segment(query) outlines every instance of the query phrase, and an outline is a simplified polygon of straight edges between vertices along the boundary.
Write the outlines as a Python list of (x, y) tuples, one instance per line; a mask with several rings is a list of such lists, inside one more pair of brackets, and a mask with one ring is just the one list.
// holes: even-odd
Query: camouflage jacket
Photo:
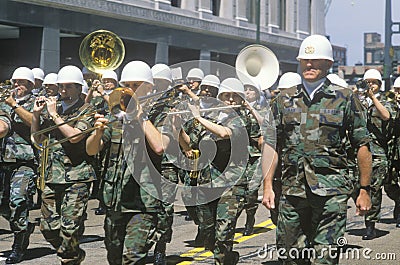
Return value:
[(242, 111), (237, 112), (231, 109), (228, 114), (221, 112), (203, 113), (203, 117), (208, 119), (213, 122), (231, 129), (233, 135), (228, 139), (220, 139), (215, 135), (204, 128), (197, 120), (193, 119), (186, 123), (184, 127), (185, 131), (188, 135), (191, 141), (191, 147), (194, 149), (200, 149), (201, 153), (199, 167), (204, 170), (200, 175), (198, 183), (206, 186), (219, 188), (228, 187), (235, 185), (240, 185), (249, 157), (247, 150), (249, 143), (248, 135), (246, 125)]
[[(17, 160), (21, 160), (26, 161), (35, 159), (35, 151), (31, 143), (30, 136), (30, 127), (23, 123), (23, 122), (16, 112), (9, 106), (5, 103), (3, 101), (0, 105), (0, 112), (5, 114), (0, 114), (0, 118), (8, 124), (10, 125), (10, 129), (9, 133), (2, 141), (2, 145), (1, 158), (2, 162), (16, 162)], [(23, 107), (26, 111), (32, 112), (34, 104), (35, 97), (31, 94), (28, 98), (18, 103)], [(9, 115), (5, 115), (6, 112)]]
[[(388, 150), (388, 142), (390, 137), (389, 128), (389, 121), (385, 121), (380, 118), (375, 105), (371, 105), (367, 110), (367, 129), (369, 130), (372, 140), (370, 145), (371, 147), (371, 152), (373, 156), (381, 157), (381, 159), (386, 159), (386, 155)], [(396, 116), (395, 110), (394, 110), (392, 105), (387, 101), (385, 97), (380, 97), (378, 98), (384, 106), (389, 112), (392, 118)]]
[(326, 196), (351, 193), (353, 189), (353, 183), (349, 171), (348, 159), (346, 149), (346, 140), (350, 141), (352, 148), (357, 149), (361, 146), (369, 144), (370, 139), (366, 125), (366, 118), (359, 99), (348, 89), (331, 84), (327, 81), (315, 94), (312, 101), (303, 86), (294, 87), (282, 90), (280, 94), (271, 103), (272, 112), (268, 112), (264, 120), (263, 130), (265, 142), (280, 151), (282, 155), (282, 194), (302, 197), (306, 197), (305, 186), (308, 184), (312, 192), (321, 196)]
[(107, 207), (119, 212), (158, 212), (161, 210), (160, 201), (156, 198), (160, 198), (160, 191), (156, 183), (160, 183), (160, 175), (154, 166), (147, 152), (146, 143), (142, 126), (137, 120), (127, 122), (114, 122), (104, 131), (103, 142), (111, 141), (109, 152), (106, 156), (108, 166), (104, 178), (104, 184), (102, 192), (102, 199)]
[[(86, 139), (88, 135), (78, 143), (71, 143), (67, 141), (61, 144), (57, 144), (49, 149), (45, 178), (45, 184), (63, 184), (77, 182), (88, 182), (93, 181), (96, 177), (93, 166), (92, 167), (93, 158), (88, 156), (86, 152)], [(81, 114), (83, 114), (93, 111), (92, 107), (88, 104), (84, 104), (83, 100), (79, 99), (73, 106), (62, 113), (62, 106), (57, 107), (57, 112), (64, 121), (67, 121)], [(69, 124), (69, 125), (82, 131), (92, 127), (94, 123), (93, 115), (90, 115), (79, 120)], [(49, 139), (49, 144), (53, 143), (58, 140), (65, 138), (59, 129), (57, 129), (50, 132), (47, 136)], [(54, 125), (53, 121), (48, 119), (44, 119), (41, 125), (41, 129)]]

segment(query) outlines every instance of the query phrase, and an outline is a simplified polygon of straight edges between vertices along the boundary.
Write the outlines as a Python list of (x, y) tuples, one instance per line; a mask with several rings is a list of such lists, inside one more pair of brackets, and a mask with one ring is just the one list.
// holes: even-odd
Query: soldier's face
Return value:
[(259, 96), (258, 97), (258, 93), (257, 89), (251, 86), (247, 86), (246, 84), (245, 88), (245, 92), (246, 100), (249, 102), (253, 102), (257, 100)]
[(116, 88), (117, 84), (115, 80), (111, 78), (104, 78), (103, 80), (102, 78), (103, 85), (104, 83), (104, 88), (107, 90), (112, 90)]
[(65, 103), (67, 103), (68, 104), (73, 102), (79, 98), (81, 93), (82, 87), (81, 85), (73, 83), (60, 83), (59, 86), (59, 91), (61, 99), (63, 99)]
[(28, 94), (30, 93), (33, 88), (34, 84), (29, 81), (25, 79), (12, 79), (13, 83), (16, 93), (16, 97), (18, 98), (23, 97)]
[(381, 86), (381, 84), (379, 80), (375, 79), (366, 79), (367, 82), (372, 90), (372, 91), (374, 94), (378, 93)]
[(223, 92), (219, 97), (219, 99), (225, 103), (225, 104), (230, 105), (242, 105), (243, 102), (243, 98), (238, 94), (234, 92)]
[(333, 62), (330, 61), (325, 59), (300, 59), (300, 70), (303, 77), (307, 82), (315, 82), (326, 76), (333, 63)]

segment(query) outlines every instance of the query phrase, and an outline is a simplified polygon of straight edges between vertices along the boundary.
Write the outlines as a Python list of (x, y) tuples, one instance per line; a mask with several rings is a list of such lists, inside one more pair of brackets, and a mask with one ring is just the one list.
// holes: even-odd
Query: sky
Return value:
[[(331, 43), (335, 45), (342, 46), (347, 48), (347, 64), (351, 66), (358, 62), (363, 63), (363, 43), (364, 33), (369, 32), (376, 32), (381, 34), (381, 40), (384, 44), (385, 4), (386, 0), (333, 0), (326, 16), (326, 34), (330, 36)], [(392, 22), (400, 22), (400, 12), (394, 11), (395, 10), (400, 10), (400, 0), (392, 0)], [(392, 41), (394, 45), (400, 45), (400, 34), (393, 34)]]

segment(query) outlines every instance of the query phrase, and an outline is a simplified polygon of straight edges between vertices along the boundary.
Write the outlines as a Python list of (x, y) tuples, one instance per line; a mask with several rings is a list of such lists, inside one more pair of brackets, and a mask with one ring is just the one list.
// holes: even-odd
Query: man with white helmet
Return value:
[(6, 260), (6, 264), (20, 263), (29, 244), (29, 238), (34, 229), (34, 224), (29, 223), (29, 211), (33, 206), (33, 196), (35, 193), (35, 181), (37, 165), (35, 161), (35, 155), (30, 138), (30, 129), (32, 118), (32, 111), (34, 103), (34, 97), (31, 92), (34, 87), (35, 80), (32, 70), (26, 67), (18, 67), (12, 74), (11, 81), (13, 85), (13, 89), (7, 99), (0, 103), (0, 133), (2, 140), (2, 145), (3, 149), (0, 154), (2, 163), (0, 169), (1, 173), (4, 177), (7, 184), (6, 196), (7, 202), (3, 199), (0, 203), (5, 202), (9, 205), (1, 205), (5, 208), (9, 207), (7, 217), (9, 221), (11, 230), (14, 235), (14, 240), (11, 252), (9, 256)]
[[(331, 83), (326, 77), (333, 63), (332, 46), (326, 37), (319, 35), (311, 35), (303, 40), (298, 52), (299, 70), (303, 80), (301, 85), (282, 90), (275, 100), (271, 103), (271, 115), (266, 116), (263, 127), (264, 142), (262, 162), (264, 180), (263, 203), (268, 209), (275, 209), (275, 195), (273, 189), (273, 179), (278, 159), (278, 153), (282, 158), (282, 194), (279, 201), (279, 214), (277, 226), (277, 247), (285, 250), (286, 258), (282, 261), (288, 264), (309, 264), (311, 256), (305, 254), (313, 251), (302, 251), (311, 245), (316, 254), (312, 262), (316, 264), (338, 264), (340, 255), (329, 255), (327, 249), (335, 249), (338, 238), (344, 237), (348, 199), (354, 188), (352, 183), (356, 180), (349, 176), (347, 150), (343, 143), (348, 141), (356, 152), (360, 178), (360, 193), (356, 201), (357, 214), (363, 215), (371, 208), (370, 196), (371, 154), (369, 150), (369, 137), (361, 104), (351, 90)], [(296, 258), (286, 253), (293, 253), (293, 249), (304, 254)]]
[[(206, 166), (199, 167), (204, 168), (198, 177), (198, 181), (197, 208), (201, 229), (204, 234), (204, 247), (213, 251), (215, 264), (237, 264), (239, 257), (238, 252), (233, 251), (233, 240), (237, 217), (244, 205), (245, 180), (244, 173), (248, 159), (248, 152), (242, 152), (248, 148), (248, 134), (242, 113), (243, 108), (232, 108), (225, 110), (210, 112), (208, 116), (201, 115), (198, 106), (188, 104), (194, 118), (200, 127), (196, 137), (191, 136), (192, 145), (198, 145), (203, 157), (213, 157), (212, 161)], [(223, 103), (223, 107), (232, 106), (243, 106), (245, 99), (245, 94), (242, 82), (235, 78), (227, 78), (221, 82), (217, 97)], [(213, 148), (201, 148), (202, 143), (210, 142), (217, 147), (215, 155), (209, 153)], [(210, 189), (202, 189), (206, 187), (213, 187)]]
[(199, 68), (194, 68), (190, 69), (186, 77), (186, 81), (188, 82), (193, 93), (197, 94), (199, 91), (199, 87), (204, 77), (204, 72)]
[[(97, 154), (111, 140), (108, 156), (108, 169), (105, 176), (102, 192), (102, 198), (107, 211), (104, 225), (105, 231), (105, 243), (107, 251), (107, 257), (109, 264), (138, 264), (144, 262), (148, 252), (155, 241), (155, 230), (157, 223), (157, 217), (162, 208), (158, 196), (159, 188), (154, 185), (160, 182), (160, 176), (153, 165), (148, 153), (150, 149), (156, 154), (161, 155), (168, 145), (170, 137), (167, 133), (161, 134), (142, 110), (140, 104), (137, 104), (138, 111), (131, 111), (128, 104), (126, 123), (122, 132), (122, 121), (114, 123), (109, 127), (104, 127), (108, 120), (101, 115), (97, 116), (96, 124), (99, 128), (87, 140), (87, 152), (91, 155)], [(124, 93), (133, 95), (139, 92), (145, 94), (153, 85), (153, 77), (150, 67), (143, 61), (131, 61), (122, 69), (120, 84), (125, 87)], [(129, 154), (123, 152), (128, 150)], [(126, 144), (122, 145), (124, 140)]]
[[(47, 161), (44, 179), (45, 185), (42, 195), (41, 218), (40, 225), (41, 231), (46, 240), (57, 250), (57, 255), (63, 264), (81, 264), (85, 257), (85, 252), (80, 248), (79, 243), (89, 196), (90, 183), (96, 178), (92, 163), (92, 158), (86, 153), (85, 146), (87, 135), (81, 133), (94, 125), (93, 115), (84, 116), (80, 119), (75, 119), (74, 122), (65, 123), (79, 115), (93, 111), (92, 107), (84, 102), (80, 97), (84, 80), (81, 70), (77, 66), (67, 65), (60, 69), (57, 76), (57, 82), (59, 89), (61, 103), (57, 104), (57, 97), (37, 97), (33, 113), (31, 132), (34, 133), (53, 125), (60, 126), (48, 134), (37, 134), (33, 137), (37, 144), (41, 144), (45, 140), (54, 145), (49, 153), (49, 160)], [(62, 144), (56, 142), (67, 137), (69, 140)], [(47, 115), (40, 116), (46, 107)]]
[(88, 94), (86, 98), (86, 102), (89, 102), (99, 109), (99, 108), (103, 107), (104, 102), (108, 104), (109, 96), (114, 89), (118, 87), (118, 76), (116, 72), (112, 70), (106, 70), (102, 73), (101, 77), (101, 81), (96, 79), (97, 80), (94, 80), (90, 88), (89, 89)]
[(155, 92), (167, 91), (166, 90), (171, 87), (172, 81), (172, 75), (171, 70), (168, 65), (159, 63), (160, 64), (155, 64), (151, 69), (153, 77)]
[(32, 71), (34, 75), (35, 81), (35, 85), (33, 90), (32, 91), (33, 95), (38, 96), (41, 92), (42, 91), (42, 87), (45, 75), (43, 70), (40, 68), (33, 68)]
[(388, 160), (386, 156), (388, 147), (387, 142), (388, 136), (387, 131), (389, 120), (396, 115), (390, 103), (380, 96), (380, 90), (382, 83), (382, 77), (380, 72), (375, 69), (369, 69), (364, 74), (363, 79), (366, 86), (365, 92), (368, 98), (367, 99), (368, 104), (367, 109), (367, 128), (369, 131), (372, 139), (371, 144), (372, 161), (371, 190), (370, 194), (372, 206), (369, 212), (364, 216), (366, 229), (365, 233), (362, 238), (364, 240), (370, 240), (376, 237), (375, 223), (379, 220), (382, 198), (382, 188), (384, 180), (387, 176)]
[(50, 73), (45, 76), (43, 83), (45, 89), (46, 95), (46, 97), (53, 97), (53, 96), (57, 97), (59, 96), (58, 89), (57, 78), (57, 74), (55, 73)]

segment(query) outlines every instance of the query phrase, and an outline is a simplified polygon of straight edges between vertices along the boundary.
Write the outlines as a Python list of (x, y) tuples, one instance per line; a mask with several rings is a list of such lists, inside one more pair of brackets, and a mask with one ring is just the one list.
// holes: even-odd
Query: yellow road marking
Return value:
[[(204, 246), (200, 248), (195, 248), (190, 250), (185, 253), (181, 254), (180, 257), (185, 258), (191, 257), (196, 261), (202, 261), (214, 255), (211, 251), (205, 251), (205, 250)], [(243, 236), (243, 234), (241, 233), (235, 233), (234, 241), (238, 242), (236, 243), (241, 243), (248, 240), (258, 236), (262, 234), (260, 233), (254, 233), (251, 235), (247, 236)], [(254, 226), (255, 230), (255, 232), (257, 232), (256, 230), (263, 228), (267, 228), (271, 230), (275, 229), (277, 227), (273, 224), (271, 219), (269, 219), (265, 221)], [(193, 263), (193, 261), (184, 261), (177, 264), (178, 265), (189, 265)]]

